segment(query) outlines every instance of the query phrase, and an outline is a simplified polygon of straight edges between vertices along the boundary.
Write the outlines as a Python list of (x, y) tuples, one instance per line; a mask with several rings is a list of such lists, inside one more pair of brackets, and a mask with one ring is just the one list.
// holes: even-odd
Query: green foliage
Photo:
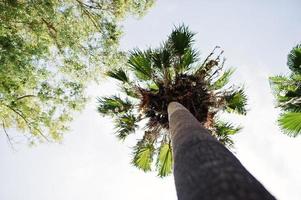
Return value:
[(176, 26), (170, 35), (167, 42), (168, 49), (179, 58), (179, 62), (175, 65), (174, 66), (176, 75), (179, 72), (184, 72), (184, 71), (189, 69), (190, 65), (198, 60), (198, 54), (192, 47), (194, 41), (193, 38), (195, 34), (190, 31), (187, 26), (183, 25), (177, 27)]
[(116, 79), (125, 83), (126, 83), (130, 80), (129, 79), (127, 76), (126, 72), (122, 69), (113, 69), (115, 70), (107, 71), (106, 75), (112, 78)]
[(284, 132), (285, 133), (290, 136), (295, 137), (301, 133), (301, 113), (299, 112), (287, 112), (283, 114), (282, 114), (278, 120), (279, 123)]
[(235, 70), (230, 68), (231, 69), (225, 70), (225, 71), (214, 83), (213, 81), (212, 88), (216, 90), (219, 89), (223, 88), (225, 86), (229, 83), (231, 75), (233, 74)]
[(149, 7), (153, 4), (153, 0), (131, 0), (127, 1), (119, 0), (108, 1), (102, 0), (89, 1), (77, 0), (73, 1), (67, 0), (56, 1), (52, 0), (20, 1), (12, 0), (0, 1), (0, 105), (0, 119), (4, 132), (9, 128), (15, 128), (25, 134), (23, 134), (30, 142), (43, 141), (57, 141), (61, 139), (64, 132), (68, 131), (68, 124), (72, 119), (73, 113), (82, 110), (87, 99), (84, 90), (90, 81), (97, 80), (105, 66), (116, 66), (120, 63), (123, 64), (124, 54), (118, 51), (118, 44), (121, 33), (119, 22), (129, 15), (142, 16)]
[(301, 73), (301, 44), (298, 44), (297, 46), (292, 49), (288, 56), (288, 59), (287, 64), (290, 70), (291, 70), (295, 73), (301, 74), (299, 73)]
[(145, 52), (139, 50), (135, 50), (131, 52), (131, 55), (128, 61), (129, 66), (135, 71), (135, 75), (140, 79), (144, 80), (148, 80), (152, 79), (152, 71), (151, 60), (149, 55), (149, 51), (145, 51)]
[(99, 98), (98, 100), (99, 104), (98, 108), (98, 112), (102, 113), (103, 114), (107, 114), (114, 115), (127, 113), (133, 106), (129, 100), (129, 99), (122, 100), (120, 97), (116, 96), (111, 96), (113, 97), (109, 97)]
[(132, 113), (133, 107), (132, 103), (127, 98), (124, 100), (117, 96), (114, 96), (110, 97), (106, 97), (97, 99), (99, 104), (98, 108), (98, 112), (103, 114), (106, 115), (117, 116), (119, 117), (115, 118), (114, 125), (115, 123), (116, 134), (119, 139), (124, 140), (129, 134), (134, 132), (137, 127), (137, 121), (139, 121), (139, 119), (135, 117)]
[(239, 114), (245, 115), (247, 111), (246, 109), (247, 101), (247, 97), (243, 89), (241, 89), (237, 90), (231, 91), (231, 93), (225, 95), (226, 109), (229, 112), (235, 112)]
[(138, 119), (132, 114), (124, 114), (115, 119), (115, 126), (117, 130), (116, 133), (119, 139), (124, 140), (130, 133), (134, 133), (136, 128), (138, 127), (136, 123), (137, 123)]
[(158, 176), (163, 177), (167, 176), (168, 175), (172, 172), (172, 150), (171, 145), (166, 143), (162, 143), (162, 144), (160, 147), (158, 156), (157, 160)]
[(134, 149), (134, 157), (132, 161), (132, 164), (138, 168), (146, 172), (151, 170), (151, 166), (155, 149), (153, 144), (143, 141), (139, 142), (138, 143)]
[[(241, 129), (228, 123), (219, 122), (215, 115), (222, 111), (233, 112), (239, 114), (246, 114), (245, 108), (247, 99), (243, 89), (232, 86), (226, 87), (233, 72), (232, 68), (223, 72), (224, 61), (220, 62), (221, 51), (215, 58), (211, 58), (215, 55), (214, 50), (201, 64), (197, 63), (199, 59), (197, 51), (193, 47), (193, 38), (194, 34), (186, 26), (182, 25), (174, 29), (166, 41), (158, 48), (151, 48), (144, 51), (137, 49), (130, 52), (128, 60), (128, 69), (111, 70), (106, 74), (120, 83), (120, 90), (124, 96), (128, 97), (127, 101), (121, 100), (115, 97), (104, 97), (99, 100), (99, 112), (114, 119), (118, 137), (123, 139), (131, 133), (138, 131), (139, 125), (143, 124), (144, 134), (142, 139), (138, 142), (134, 148), (133, 165), (144, 171), (148, 171), (152, 169), (152, 165), (156, 165), (158, 176), (162, 177), (166, 176), (172, 172), (172, 149), (168, 127), (168, 121), (167, 106), (172, 101), (176, 101), (183, 104), (200, 122), (203, 125), (211, 131), (213, 136), (226, 145), (231, 146), (233, 143), (230, 137)], [(123, 122), (125, 115), (126, 123)], [(130, 109), (120, 109), (126, 107)]]
[(233, 142), (230, 136), (235, 134), (239, 132), (242, 128), (243, 127), (239, 127), (241, 126), (236, 127), (230, 123), (219, 121), (217, 121), (214, 126), (214, 135), (215, 133), (217, 138), (222, 144), (230, 146), (234, 145), (233, 144)]
[(272, 89), (276, 98), (277, 102), (276, 106), (280, 108), (283, 111), (278, 120), (279, 124), (283, 131), (287, 135), (295, 137), (301, 133), (300, 129), (301, 99), (301, 84), (300, 86), (301, 80), (301, 45), (299, 44), (291, 50), (288, 56), (288, 60), (287, 64), (292, 73), (288, 76), (278, 75), (269, 78)]
[(193, 38), (195, 34), (190, 31), (187, 26), (183, 25), (177, 27), (176, 26), (170, 35), (168, 41), (169, 44), (173, 50), (175, 54), (182, 55), (184, 55), (186, 51), (186, 50), (191, 48), (193, 42)]

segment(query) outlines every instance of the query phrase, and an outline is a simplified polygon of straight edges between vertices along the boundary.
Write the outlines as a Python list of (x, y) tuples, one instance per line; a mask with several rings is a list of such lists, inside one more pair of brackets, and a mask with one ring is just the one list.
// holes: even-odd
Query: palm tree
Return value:
[(115, 124), (117, 137), (123, 140), (129, 135), (137, 132), (139, 126), (143, 125), (144, 134), (134, 147), (132, 164), (144, 171), (150, 171), (154, 162), (159, 176), (163, 177), (171, 173), (174, 164), (174, 175), (179, 200), (201, 199), (274, 199), (254, 177), (248, 173), (230, 151), (223, 146), (233, 146), (231, 135), (236, 134), (241, 128), (219, 119), (219, 114), (223, 112), (246, 114), (246, 107), (247, 99), (243, 88), (228, 84), (230, 77), (234, 71), (233, 69), (223, 70), (225, 60), (221, 58), (223, 51), (215, 52), (220, 49), (217, 47), (205, 58), (203, 62), (199, 62), (198, 52), (193, 48), (193, 41), (194, 33), (190, 32), (186, 26), (182, 25), (174, 29), (167, 39), (159, 48), (142, 51), (138, 49), (130, 52), (127, 69), (117, 69), (106, 72), (108, 76), (120, 81), (120, 94), (109, 97), (98, 98), (99, 103), (98, 111), (104, 115), (113, 117)]
[(198, 120), (203, 126), (210, 130), (212, 135), (225, 145), (232, 147), (233, 143), (230, 136), (238, 132), (241, 128), (219, 119), (217, 115), (222, 111), (231, 112), (239, 114), (246, 114), (246, 103), (247, 99), (242, 87), (230, 86), (224, 89), (228, 82), (230, 77), (234, 70), (230, 69), (222, 71), (225, 61), (220, 59), (223, 52), (215, 53), (220, 47), (216, 47), (202, 63), (198, 62), (198, 52), (192, 47), (194, 33), (190, 32), (187, 27), (183, 25), (174, 29), (166, 41), (158, 49), (148, 49), (144, 51), (137, 49), (130, 52), (127, 69), (117, 69), (106, 72), (108, 76), (117, 80), (121, 83), (119, 95), (115, 95), (110, 97), (103, 97), (98, 99), (99, 103), (98, 110), (102, 114), (113, 117), (116, 129), (116, 136), (123, 141), (129, 134), (134, 133), (139, 129), (138, 122), (142, 121), (144, 132), (143, 137), (139, 140), (134, 148), (132, 164), (140, 169), (146, 171), (150, 171), (152, 167), (152, 163), (155, 162), (158, 175), (162, 177), (171, 173), (172, 169), (172, 150), (171, 139), (169, 130), (167, 107), (170, 102), (175, 101), (180, 103), (186, 107)]
[(288, 59), (287, 64), (291, 72), (289, 76), (285, 76), (281, 75), (270, 77), (270, 83), (277, 101), (277, 105), (276, 106), (280, 108), (282, 112), (278, 120), (279, 124), (283, 131), (285, 133), (290, 136), (295, 137), (301, 133), (301, 44), (299, 44), (293, 48), (288, 55)]

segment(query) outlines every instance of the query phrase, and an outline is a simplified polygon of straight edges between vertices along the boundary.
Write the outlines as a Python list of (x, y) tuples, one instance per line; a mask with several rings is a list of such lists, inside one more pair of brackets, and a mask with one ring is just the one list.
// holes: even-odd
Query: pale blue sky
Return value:
[[(285, 200), (299, 200), (301, 195), (301, 160), (300, 156), (301, 144), (301, 137), (293, 139), (281, 134), (275, 122), (277, 118), (278, 111), (273, 107), (274, 100), (269, 87), (267, 77), (274, 74), (286, 73), (286, 57), (290, 49), (301, 40), (301, 0), (295, 0), (187, 0), (162, 0), (157, 2), (154, 8), (141, 20), (130, 19), (124, 24), (125, 34), (121, 42), (122, 49), (131, 49), (135, 47), (144, 48), (150, 46), (156, 46), (165, 39), (175, 24), (186, 23), (196, 34), (196, 46), (204, 57), (216, 45), (220, 45), (224, 49), (227, 60), (226, 66), (233, 66), (237, 68), (233, 81), (245, 84), (250, 101), (250, 113), (245, 117), (228, 117), (246, 127), (235, 138), (236, 145), (235, 152), (241, 161), (277, 198)], [(130, 137), (123, 145), (113, 135), (111, 120), (103, 118), (96, 113), (96, 106), (94, 98), (98, 95), (111, 94), (116, 88), (112, 82), (105, 81), (99, 86), (91, 86), (89, 92), (92, 96), (92, 100), (85, 111), (77, 116), (72, 126), (72, 131), (67, 134), (62, 144), (45, 144), (32, 148), (22, 145), (16, 147), (17, 151), (12, 151), (3, 134), (0, 135), (0, 200), (7, 200), (110, 200), (127, 199), (131, 200), (176, 199), (175, 190), (172, 176), (162, 180), (151, 173), (146, 174), (130, 166), (130, 148), (136, 141), (136, 137)]]

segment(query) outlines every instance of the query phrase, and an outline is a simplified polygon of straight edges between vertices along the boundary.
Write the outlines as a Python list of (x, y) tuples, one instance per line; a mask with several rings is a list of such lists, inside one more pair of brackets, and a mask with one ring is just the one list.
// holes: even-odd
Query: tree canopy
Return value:
[(291, 72), (288, 76), (280, 75), (270, 77), (270, 83), (277, 101), (276, 106), (281, 109), (282, 112), (278, 120), (279, 124), (283, 131), (287, 135), (295, 137), (301, 133), (301, 44), (299, 44), (293, 48), (288, 55), (287, 64)]
[(170, 102), (175, 101), (180, 103), (186, 107), (198, 120), (203, 126), (210, 130), (212, 135), (217, 138), (220, 142), (228, 146), (232, 145), (231, 135), (237, 133), (241, 128), (220, 119), (219, 114), (223, 112), (227, 112), (241, 114), (246, 114), (246, 110), (247, 98), (242, 87), (240, 87), (228, 84), (231, 76), (234, 71), (231, 69), (223, 70), (225, 60), (221, 58), (223, 52), (217, 46), (201, 63), (198, 52), (193, 46), (194, 40), (194, 34), (185, 26), (183, 25), (175, 28), (164, 43), (158, 48), (150, 48), (146, 50), (136, 49), (130, 52), (128, 60), (128, 68), (121, 68), (108, 71), (107, 75), (120, 83), (120, 92), (110, 97), (103, 97), (99, 98), (99, 102), (98, 111), (102, 114), (113, 118), (117, 137), (123, 140), (129, 135), (138, 132), (139, 129), (145, 132), (134, 147), (133, 152), (132, 164), (140, 169), (144, 171), (150, 171), (154, 162), (159, 176), (163, 177), (171, 173), (172, 169), (172, 155), (171, 136), (169, 131), (167, 107)]
[(111, 64), (115, 66), (122, 61), (123, 55), (118, 49), (118, 42), (122, 32), (120, 22), (128, 15), (142, 16), (149, 7), (153, 4), (153, 0), (132, 0), (128, 1), (120, 0), (64, 0), (60, 1), (48, 0), (5, 0), (0, 2), (0, 123), (4, 132), (10, 139), (10, 135), (7, 129), (14, 128), (24, 133), (23, 135), (31, 142), (47, 140), (60, 140), (63, 134), (68, 128), (68, 123), (72, 118), (72, 113), (82, 109), (87, 99), (84, 90), (89, 81), (98, 79), (103, 68)]

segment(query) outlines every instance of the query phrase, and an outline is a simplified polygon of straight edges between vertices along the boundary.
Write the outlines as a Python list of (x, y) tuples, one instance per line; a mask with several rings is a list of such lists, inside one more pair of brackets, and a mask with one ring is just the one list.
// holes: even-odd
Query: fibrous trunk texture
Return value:
[(266, 200), (275, 199), (242, 165), (236, 157), (226, 148), (213, 137), (210, 134), (187, 109), (178, 103), (173, 102), (168, 105), (169, 125), (172, 137), (174, 164), (174, 175), (178, 200), (258, 200), (262, 199)]
[(159, 84), (157, 93), (153, 91), (140, 88), (140, 92), (142, 99), (140, 106), (140, 108), (146, 115), (150, 120), (148, 124), (149, 127), (160, 126), (164, 128), (168, 129), (168, 116), (167, 109), (169, 102), (176, 101), (180, 103), (186, 107), (202, 124), (208, 121), (208, 115), (209, 107), (213, 106), (214, 96), (208, 90), (208, 84), (202, 78), (194, 77), (196, 76), (182, 74), (176, 77), (174, 81), (167, 88), (163, 83)]

